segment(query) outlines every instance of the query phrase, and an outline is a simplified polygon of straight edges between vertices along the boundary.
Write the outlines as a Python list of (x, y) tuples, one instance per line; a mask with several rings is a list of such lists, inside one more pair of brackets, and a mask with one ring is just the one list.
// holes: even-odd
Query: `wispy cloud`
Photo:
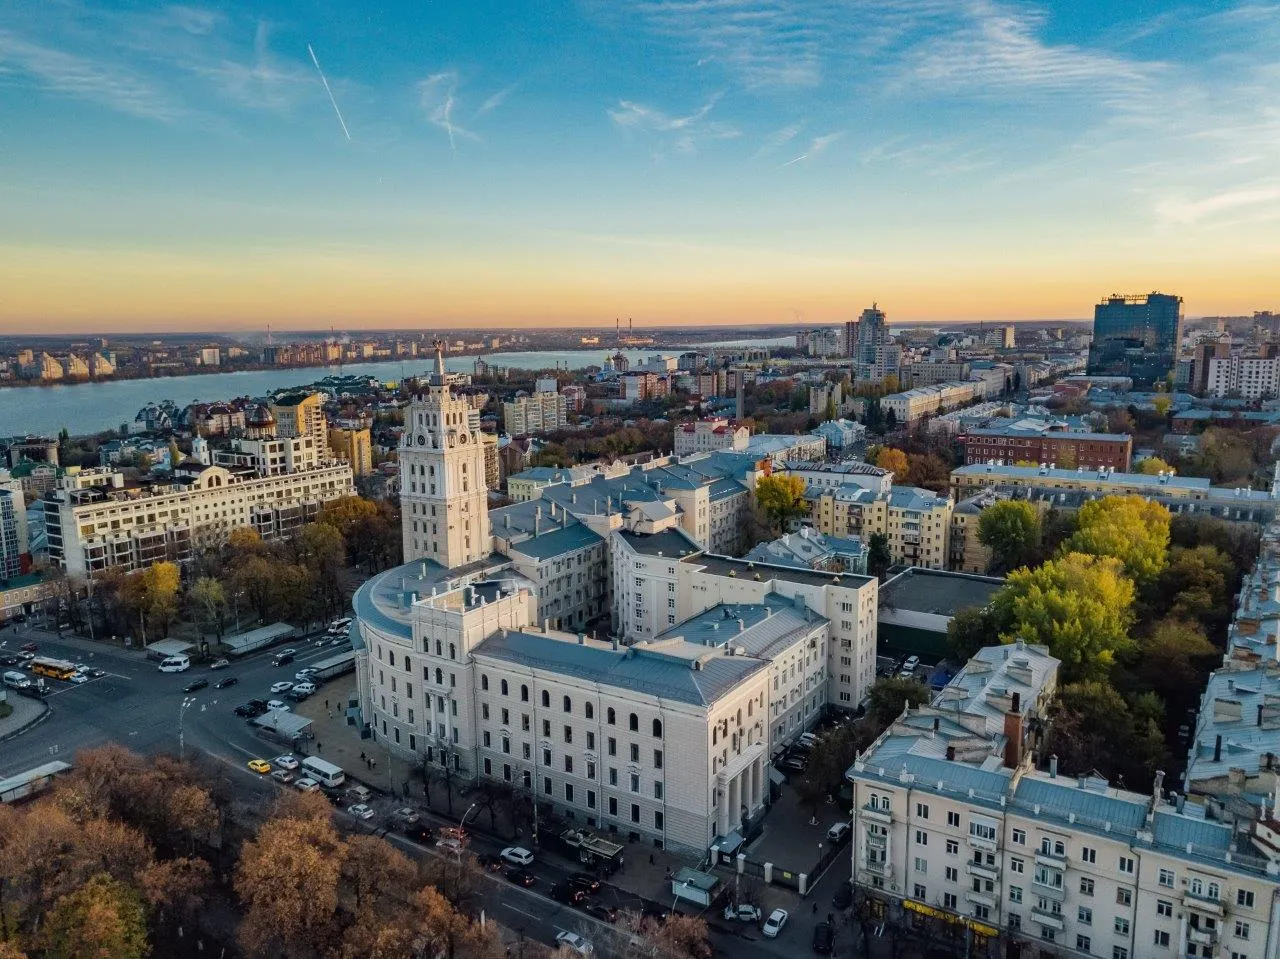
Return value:
[(815, 137), (810, 142), (805, 152), (781, 164), (777, 169), (782, 169), (812, 158), (824, 152), (830, 145), (838, 140), (844, 135), (842, 130)]
[(606, 111), (616, 126), (630, 133), (644, 133), (669, 142), (678, 152), (694, 152), (701, 143), (735, 138), (741, 135), (741, 130), (726, 122), (708, 119), (721, 97), (718, 93), (693, 113), (675, 115), (635, 101), (620, 100), (617, 106)]
[(508, 97), (512, 93), (517, 89), (518, 84), (511, 84), (488, 97), (477, 110), (475, 114), (476, 119), (483, 117), (497, 109)]
[(764, 137), (764, 142), (755, 155), (759, 157), (779, 149), (792, 141), (800, 134), (804, 127), (803, 123), (798, 122), (789, 124), (773, 131)]
[(1229, 213), (1234, 213), (1244, 208), (1254, 212), (1280, 204), (1280, 182), (1270, 181), (1239, 187), (1194, 199), (1182, 197), (1169, 197), (1155, 204), (1157, 215), (1169, 222), (1185, 225), (1195, 224)]
[(459, 78), (456, 71), (449, 70), (434, 74), (419, 82), (418, 87), (419, 103), (429, 122), (445, 131), (447, 135), (451, 150), (456, 151), (457, 139), (462, 138), (477, 141), (481, 138), (470, 130), (458, 125), (453, 114), (458, 107), (458, 96)]
[(8, 31), (0, 31), (0, 68), (47, 90), (77, 99), (92, 102), (119, 112), (153, 120), (172, 121), (186, 113), (184, 106), (144, 74), (124, 66), (96, 60), (26, 40)]

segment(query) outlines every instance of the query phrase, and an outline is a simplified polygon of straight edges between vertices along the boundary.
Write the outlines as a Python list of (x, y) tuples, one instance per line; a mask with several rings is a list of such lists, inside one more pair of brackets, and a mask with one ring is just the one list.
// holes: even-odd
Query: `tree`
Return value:
[(144, 570), (133, 574), (124, 580), (121, 587), (121, 602), (139, 621), (142, 630), (150, 629), (152, 640), (167, 635), (168, 628), (176, 618), (178, 610), (177, 598), (181, 580), (178, 567), (172, 562), (158, 562)]
[(347, 839), (342, 849), (342, 873), (355, 895), (356, 911), (361, 912), (370, 908), (371, 900), (379, 890), (401, 889), (409, 886), (416, 877), (416, 867), (408, 858), (384, 839), (373, 835), (354, 835)]
[(1146, 587), (1154, 582), (1167, 562), (1171, 518), (1168, 509), (1162, 505), (1139, 496), (1108, 496), (1085, 503), (1078, 512), (1076, 533), (1062, 546), (1064, 551), (1116, 558), (1123, 564), (1125, 572), (1139, 587)]
[(1221, 655), (1198, 625), (1181, 620), (1169, 618), (1158, 622), (1148, 636), (1139, 640), (1134, 667), (1136, 675), (1146, 687), (1171, 706), (1175, 704), (1189, 703), (1197, 701), (1207, 673)]
[(909, 485), (925, 488), (937, 493), (943, 492), (948, 488), (950, 471), (948, 465), (937, 455), (933, 453), (918, 454), (913, 453), (906, 455), (909, 464), (906, 474), (895, 474), (902, 477), (902, 481)]
[(1046, 645), (1052, 655), (1061, 660), (1064, 677), (1071, 679), (1105, 676), (1117, 654), (1131, 647), (1128, 631), (1133, 618), (1134, 583), (1125, 577), (1118, 559), (1069, 552), (1034, 569), (1025, 568), (1013, 571), (992, 602), (993, 612), (1005, 628), (1000, 638), (1007, 643), (1019, 638), (1029, 643)]
[(952, 658), (961, 663), (965, 663), (982, 648), (997, 644), (1002, 630), (996, 621), (994, 611), (989, 608), (972, 607), (961, 610), (953, 616), (948, 625), (947, 635), (948, 647)]
[(1107, 414), (1107, 428), (1109, 432), (1116, 434), (1131, 434), (1135, 432), (1136, 428), (1134, 417), (1125, 407), (1117, 407), (1110, 410)]
[(892, 472), (905, 483), (910, 466), (908, 456), (902, 450), (886, 446), (878, 446), (868, 450), (868, 460), (878, 467)]
[(1170, 550), (1168, 563), (1160, 575), (1156, 593), (1163, 607), (1173, 616), (1224, 621), (1230, 616), (1229, 602), (1236, 572), (1230, 557), (1215, 546), (1202, 545), (1189, 549), (1177, 546)]
[(183, 456), (176, 439), (171, 438), (168, 445), (169, 464), (171, 469), (176, 468), (178, 463), (182, 461)]
[(765, 513), (775, 531), (780, 533), (785, 530), (791, 520), (806, 515), (809, 511), (804, 499), (806, 489), (804, 481), (799, 476), (776, 474), (758, 479), (755, 490), (756, 502)]
[(1157, 414), (1161, 417), (1166, 417), (1172, 406), (1172, 399), (1168, 395), (1163, 394), (1153, 397), (1152, 404)]
[(824, 407), (823, 416), (824, 421), (830, 421), (837, 418), (837, 410), (835, 401), (833, 396), (829, 396)]
[(79, 959), (90, 956), (100, 959), (139, 959), (149, 952), (143, 906), (137, 893), (120, 882), (100, 873), (91, 878), (78, 890), (60, 898), (47, 918), (41, 937), (46, 955), (52, 959)]
[(892, 564), (892, 556), (889, 548), (887, 535), (883, 533), (874, 533), (869, 537), (867, 560), (868, 573), (873, 576), (882, 577)]
[(1135, 472), (1145, 475), (1157, 475), (1161, 473), (1167, 473), (1173, 476), (1177, 471), (1161, 457), (1152, 456), (1145, 459), (1136, 465)]
[(184, 925), (201, 914), (213, 877), (211, 868), (205, 860), (196, 858), (180, 858), (155, 862), (139, 875), (142, 894), (151, 908), (157, 925)]
[(869, 691), (868, 717), (882, 730), (887, 727), (902, 714), (905, 705), (910, 705), (913, 709), (929, 701), (929, 692), (925, 685), (912, 679), (901, 679), (893, 677), (878, 679)]
[(190, 591), (189, 598), (197, 620), (202, 629), (212, 631), (220, 640), (223, 634), (228, 606), (225, 591), (221, 582), (211, 576), (203, 576), (196, 580)]
[(261, 827), (256, 838), (244, 846), (234, 877), (235, 891), (246, 907), (240, 930), (241, 945), (249, 955), (303, 957), (325, 954), (334, 937), (342, 845), (331, 823), (321, 818), (272, 818)]
[(984, 509), (979, 517), (978, 540), (993, 551), (992, 567), (994, 571), (1005, 572), (1024, 564), (1040, 541), (1041, 530), (1039, 516), (1034, 506), (1025, 500), (1001, 500)]
[(1148, 788), (1154, 773), (1165, 761), (1164, 741), (1158, 726), (1149, 716), (1152, 703), (1142, 701), (1138, 712), (1112, 687), (1104, 682), (1088, 681), (1070, 684), (1062, 688), (1050, 711), (1051, 727), (1049, 750), (1058, 757), (1060, 768), (1068, 774), (1089, 774), (1096, 769), (1113, 782), (1123, 783), (1124, 788), (1140, 791)]

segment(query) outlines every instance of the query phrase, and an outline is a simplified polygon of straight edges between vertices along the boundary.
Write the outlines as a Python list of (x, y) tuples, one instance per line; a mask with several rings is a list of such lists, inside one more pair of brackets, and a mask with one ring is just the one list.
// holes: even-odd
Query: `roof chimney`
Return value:
[(1023, 758), (1024, 734), (1024, 718), (1018, 707), (1018, 693), (1013, 693), (1013, 706), (1004, 716), (1003, 730), (1006, 740), (1004, 754), (1004, 763), (1007, 768), (1018, 769)]
[(1058, 771), (1058, 758), (1056, 754), (1050, 756), (1050, 767), (1049, 772), (1051, 778), (1056, 778)]

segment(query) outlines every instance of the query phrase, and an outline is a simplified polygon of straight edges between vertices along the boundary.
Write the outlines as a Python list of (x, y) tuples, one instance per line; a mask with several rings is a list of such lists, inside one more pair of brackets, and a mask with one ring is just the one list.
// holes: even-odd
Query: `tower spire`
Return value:
[(444, 384), (445, 369), (443, 354), (445, 344), (442, 339), (436, 338), (433, 343), (436, 356), (436, 360), (435, 375), (437, 384)]

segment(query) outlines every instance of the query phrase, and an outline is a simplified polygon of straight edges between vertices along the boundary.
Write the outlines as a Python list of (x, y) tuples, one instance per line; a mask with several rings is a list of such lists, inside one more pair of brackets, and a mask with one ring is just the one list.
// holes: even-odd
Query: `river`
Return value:
[[(27, 434), (54, 435), (64, 427), (74, 435), (90, 434), (118, 428), (133, 421), (137, 412), (148, 403), (169, 400), (182, 407), (194, 402), (213, 402), (244, 396), (260, 397), (286, 387), (307, 385), (333, 374), (371, 376), (389, 382), (428, 372), (433, 363), (429, 356), (410, 360), (346, 364), (341, 367), (319, 367), (198, 374), (159, 378), (0, 389), (0, 436)], [(482, 359), (493, 365), (521, 369), (563, 368), (576, 369), (602, 364), (605, 357), (618, 351), (603, 347), (593, 350), (547, 351), (484, 354)], [(753, 345), (770, 346), (793, 344), (793, 336), (700, 343), (698, 347)], [(477, 355), (446, 357), (446, 369), (458, 372), (472, 372)], [(634, 365), (656, 352), (673, 353), (671, 346), (622, 351)]]

